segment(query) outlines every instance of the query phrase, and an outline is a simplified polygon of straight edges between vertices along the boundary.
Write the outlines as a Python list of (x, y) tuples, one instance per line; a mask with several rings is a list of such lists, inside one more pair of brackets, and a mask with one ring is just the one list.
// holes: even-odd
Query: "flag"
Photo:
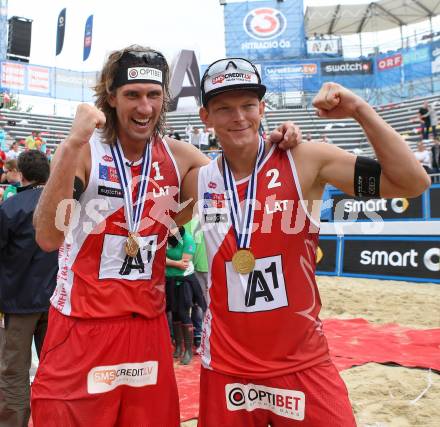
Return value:
[(58, 17), (57, 27), (56, 46), (56, 56), (60, 54), (63, 48), (65, 31), (66, 15), (66, 8), (65, 8), (63, 9), (62, 9)]
[(83, 61), (87, 60), (89, 56), (91, 51), (92, 39), (93, 17), (93, 15), (90, 15), (87, 19), (85, 26), (84, 37), (84, 38)]

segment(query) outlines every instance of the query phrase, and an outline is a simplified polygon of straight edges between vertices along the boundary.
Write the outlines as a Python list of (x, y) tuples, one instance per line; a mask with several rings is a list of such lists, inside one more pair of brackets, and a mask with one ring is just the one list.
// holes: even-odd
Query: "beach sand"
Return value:
[[(440, 427), (440, 375), (426, 370), (406, 368), (369, 363), (364, 365), (345, 370), (341, 374), (347, 386), (357, 422), (359, 427)], [(345, 319), (361, 317), (376, 324), (397, 323), (403, 326), (421, 329), (440, 328), (440, 285), (342, 277), (317, 276), (322, 302), (321, 319), (336, 318)], [(182, 424), (182, 427), (195, 427), (197, 423), (193, 420)], [(429, 385), (432, 384), (422, 397), (414, 402)], [(321, 426), (325, 427), (325, 420)]]

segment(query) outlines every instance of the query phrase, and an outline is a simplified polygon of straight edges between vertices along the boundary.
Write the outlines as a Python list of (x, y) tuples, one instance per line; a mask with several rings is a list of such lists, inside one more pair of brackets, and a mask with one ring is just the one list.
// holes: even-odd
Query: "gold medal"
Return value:
[(128, 256), (133, 258), (137, 256), (140, 247), (139, 243), (138, 236), (134, 233), (129, 232), (128, 237), (125, 244), (125, 251)]
[(255, 257), (249, 249), (239, 249), (234, 255), (232, 259), (232, 263), (236, 271), (240, 274), (248, 274), (254, 270), (255, 264)]

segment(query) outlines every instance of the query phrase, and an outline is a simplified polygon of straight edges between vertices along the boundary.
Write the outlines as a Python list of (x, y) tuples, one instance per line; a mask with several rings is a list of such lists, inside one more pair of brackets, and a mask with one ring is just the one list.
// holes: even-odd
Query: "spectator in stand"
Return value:
[(217, 149), (219, 148), (217, 142), (217, 140), (214, 129), (212, 128), (208, 128), (209, 134), (209, 148), (212, 149)]
[(188, 122), (185, 128), (185, 134), (186, 138), (189, 143), (192, 143), (193, 129), (193, 128), (192, 124)]
[(176, 139), (177, 140), (181, 140), (181, 137), (178, 131), (171, 128), (168, 134), (169, 137), (172, 138)]
[(8, 151), (6, 156), (7, 156), (8, 159), (17, 159), (20, 153), (18, 149), (18, 144), (17, 142), (13, 142), (11, 146), (9, 151)]
[(312, 137), (310, 133), (308, 133), (307, 132), (306, 137), (304, 142), (313, 142)]
[[(438, 137), (434, 139), (434, 142), (431, 148), (431, 160), (432, 172), (435, 174), (440, 174), (440, 138)], [(440, 175), (433, 177), (433, 183), (440, 183)]]
[(195, 246), (194, 241), (190, 233), (185, 231), (185, 227), (181, 226), (172, 229), (168, 238), (168, 245), (166, 255), (166, 286), (167, 310), (172, 311), (172, 320), (173, 332), (176, 348), (174, 355), (175, 358), (181, 358), (180, 364), (186, 365), (190, 363), (192, 359), (192, 349), (194, 337), (193, 332), (193, 325), (191, 320), (190, 313), (194, 299), (203, 310), (206, 310), (206, 306), (200, 287), (194, 274), (194, 265), (192, 261), (195, 250)]
[(20, 187), (22, 177), (19, 171), (16, 159), (6, 160), (3, 168), (5, 173), (2, 176), (1, 182), (5, 184), (10, 184), (6, 188), (3, 194), (2, 199), (4, 201), (13, 196), (17, 193), (17, 189)]
[(419, 110), (418, 115), (419, 113), (419, 119), (422, 125), (422, 138), (424, 139), (428, 139), (429, 137), (429, 132), (431, 127), (430, 108), (428, 101), (424, 100), (423, 105)]
[(3, 127), (1, 125), (0, 128), (0, 150), (2, 151), (6, 151), (7, 147), (6, 146), (6, 133)]
[(35, 140), (36, 149), (37, 149), (43, 153), (47, 152), (46, 151), (46, 141), (43, 137), (42, 133), (40, 132), (39, 131), (36, 135)]
[(35, 240), (35, 234), (32, 222), (33, 214), (44, 185), (49, 176), (49, 164), (44, 154), (34, 150), (20, 154), (18, 161), (18, 168), (23, 177), (23, 186), (18, 189), (18, 194), (4, 202), (0, 207), (0, 310), (3, 324), (0, 330), (0, 425), (11, 427), (23, 427), (28, 425), (30, 413), (30, 384), (29, 371), (31, 363), (31, 351), (33, 338), (39, 356), (47, 326), (49, 300), (55, 287), (58, 267), (58, 251), (47, 253), (41, 250)]
[(50, 163), (52, 160), (53, 154), (51, 149), (50, 148), (46, 148), (46, 152), (45, 153), (48, 160)]
[(209, 133), (207, 128), (206, 125), (202, 131), (200, 131), (200, 149), (203, 151), (207, 151), (209, 148)]
[(10, 97), (8, 93), (4, 92), (1, 94), (0, 95), (0, 109), (3, 108), (8, 108), (10, 101)]
[(428, 174), (432, 173), (431, 166), (431, 158), (430, 153), (426, 148), (423, 142), (419, 141), (417, 145), (417, 149), (414, 153), (414, 154), (416, 158), (421, 164)]
[(194, 127), (192, 134), (191, 140), (191, 144), (195, 146), (196, 148), (200, 149), (201, 139), (201, 133), (199, 129), (200, 128)]
[(431, 125), (433, 136), (434, 140), (437, 136), (437, 132), (436, 128), (438, 123), (438, 119), (437, 112), (435, 108), (435, 104), (437, 103), (432, 103), (434, 104), (430, 104), (428, 109), (429, 109)]
[(329, 139), (325, 133), (322, 136), (321, 142), (326, 143), (332, 144), (332, 140), (330, 138)]
[(37, 131), (32, 131), (31, 135), (27, 136), (25, 140), (25, 145), (27, 150), (37, 149), (36, 142)]
[[(4, 164), (6, 160), (7, 157), (5, 152), (4, 151), (0, 149), (0, 177), (2, 177), (4, 173)], [(0, 199), (1, 201), (1, 197)]]

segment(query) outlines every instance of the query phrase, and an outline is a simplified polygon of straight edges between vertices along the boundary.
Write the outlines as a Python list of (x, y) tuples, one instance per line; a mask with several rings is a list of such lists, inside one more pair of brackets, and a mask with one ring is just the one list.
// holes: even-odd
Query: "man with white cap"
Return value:
[[(69, 136), (59, 147), (52, 163), (52, 172), (35, 214), (36, 240), (45, 251), (59, 249), (60, 265), (56, 289), (52, 297), (48, 331), (42, 352), (41, 362), (32, 389), (32, 414), (35, 427), (57, 427), (61, 425), (102, 426), (179, 425), (179, 405), (165, 307), (165, 252), (169, 226), (176, 217), (181, 179), (193, 168), (206, 164), (209, 160), (195, 147), (162, 135), (164, 131), (166, 106), (169, 99), (169, 68), (165, 58), (159, 51), (135, 45), (110, 53), (96, 84), (96, 107), (85, 104), (79, 105)], [(285, 125), (278, 134), (289, 140), (291, 125)]]
[[(205, 167), (189, 171), (183, 183), (183, 197), (197, 202), (197, 210), (205, 237), (209, 268), (208, 307), (205, 316), (201, 347), (202, 364), (199, 418), (199, 427), (272, 426), (316, 426), (337, 427), (355, 426), (355, 422), (345, 386), (330, 358), (319, 315), (321, 304), (315, 280), (315, 262), (318, 243), (320, 203), (325, 184), (329, 183), (352, 195), (379, 197), (417, 196), (429, 186), (429, 179), (401, 137), (377, 115), (365, 101), (341, 86), (333, 83), (326, 83), (313, 101), (320, 117), (356, 119), (363, 128), (375, 150), (379, 161), (358, 157), (330, 144), (300, 144), (286, 152), (270, 146), (260, 137), (259, 128), (264, 109), (263, 97), (266, 89), (255, 66), (244, 58), (227, 58), (215, 62), (208, 67), (202, 79), (202, 103), (200, 117), (206, 126), (213, 127), (224, 153)], [(395, 158), (400, 158), (406, 166), (396, 165)]]

